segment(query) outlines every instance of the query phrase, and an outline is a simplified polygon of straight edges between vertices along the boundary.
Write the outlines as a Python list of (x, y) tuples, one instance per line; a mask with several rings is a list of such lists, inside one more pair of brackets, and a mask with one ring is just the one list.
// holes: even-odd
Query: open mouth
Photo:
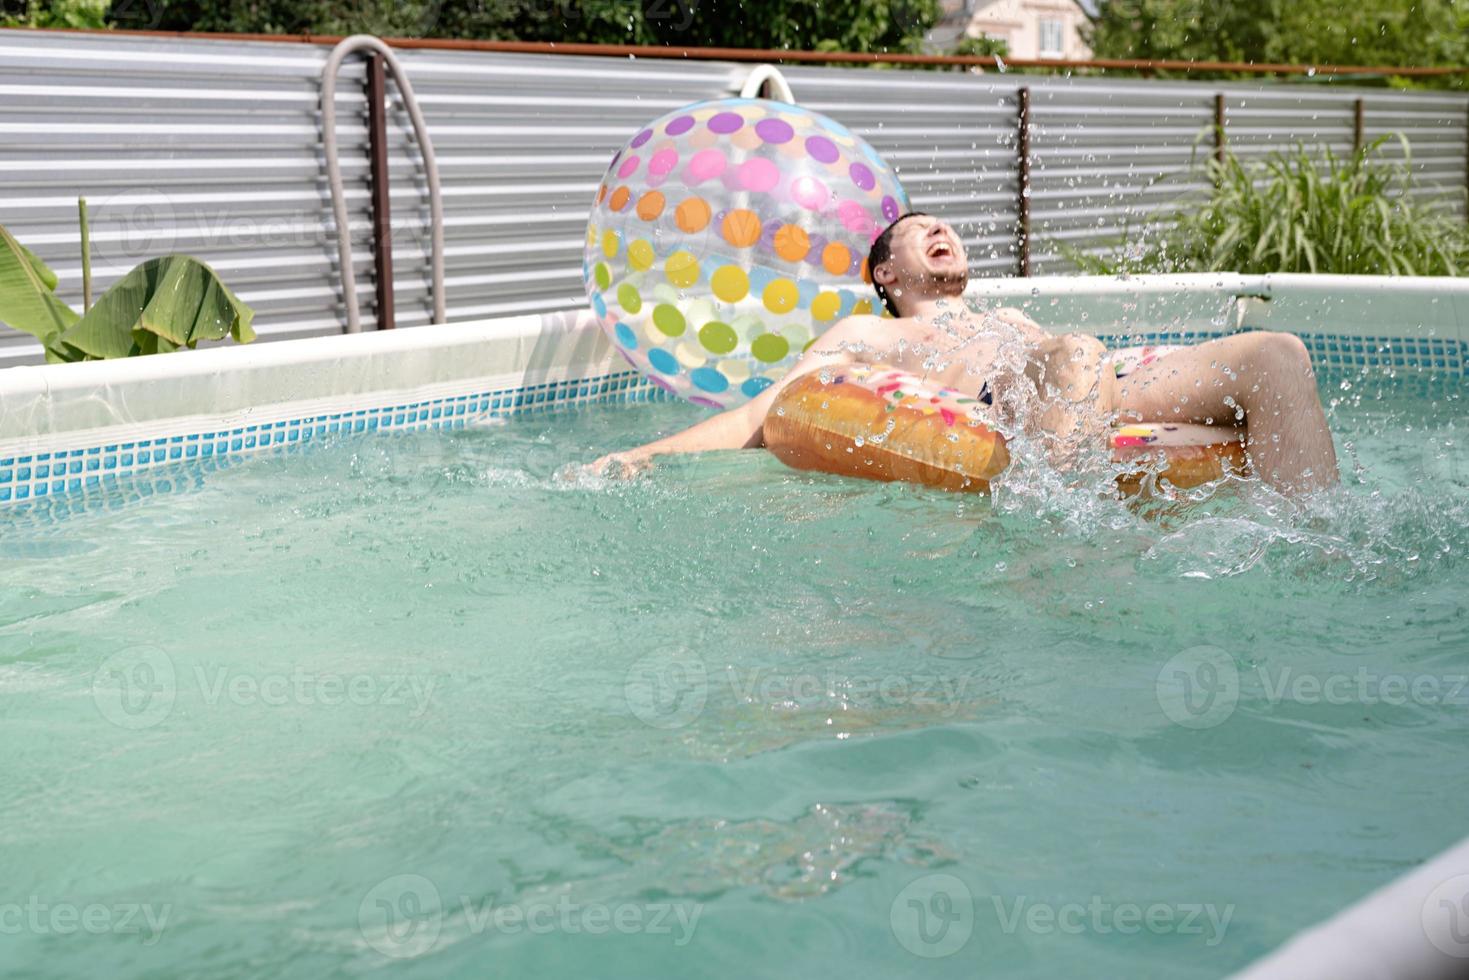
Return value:
[(926, 254), (929, 258), (944, 258), (951, 257), (955, 254), (951, 244), (939, 240), (928, 247)]

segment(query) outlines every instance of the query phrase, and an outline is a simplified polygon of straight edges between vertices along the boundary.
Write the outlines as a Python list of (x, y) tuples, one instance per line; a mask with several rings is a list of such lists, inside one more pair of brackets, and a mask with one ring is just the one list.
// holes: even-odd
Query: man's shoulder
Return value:
[(855, 338), (869, 338), (879, 333), (885, 333), (890, 329), (889, 325), (899, 322), (893, 319), (871, 314), (853, 314), (838, 321), (823, 335), (832, 337)]

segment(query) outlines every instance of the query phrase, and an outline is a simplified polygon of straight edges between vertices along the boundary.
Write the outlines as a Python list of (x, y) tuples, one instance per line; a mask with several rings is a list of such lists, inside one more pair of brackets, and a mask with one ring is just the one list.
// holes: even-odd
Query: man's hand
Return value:
[(745, 403), (705, 419), (683, 431), (631, 450), (606, 455), (587, 465), (586, 470), (594, 474), (618, 478), (630, 477), (651, 467), (654, 455), (757, 448), (763, 445), (763, 422), (780, 391), (793, 380), (809, 372), (825, 367), (851, 363), (852, 357), (843, 345), (861, 340), (864, 331), (880, 321), (875, 316), (852, 316), (844, 319), (823, 334), (823, 346), (806, 351), (788, 374)]
[(1043, 343), (1052, 336), (1042, 328), (1032, 319), (1019, 309), (1012, 307), (1001, 307), (992, 311), (989, 316), (1018, 330), (1027, 343), (1038, 344)]
[(1097, 338), (1082, 334), (1047, 337), (1035, 347), (1035, 355), (1026, 371), (1041, 399), (1037, 421), (1047, 438), (1053, 460), (1059, 466), (1073, 464), (1081, 452), (1102, 446), (1115, 405), (1115, 378), (1106, 367), (1107, 351)]
[(641, 448), (623, 452), (606, 454), (585, 467), (587, 472), (612, 479), (628, 479), (653, 467), (653, 454)]

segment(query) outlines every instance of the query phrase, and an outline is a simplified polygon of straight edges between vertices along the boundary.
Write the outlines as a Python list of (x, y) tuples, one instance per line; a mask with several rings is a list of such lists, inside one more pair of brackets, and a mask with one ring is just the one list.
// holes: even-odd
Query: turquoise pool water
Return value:
[(557, 479), (560, 467), (693, 419), (684, 405), (589, 409), (468, 431), (354, 438), (209, 474), (200, 487), (55, 519), (41, 509), (0, 514), (0, 711), (6, 736), (0, 859), (0, 948), (8, 975), (29, 977), (690, 976), (1217, 977), (1463, 837), (1468, 796), (1458, 761), (1469, 730), (1469, 470), (1462, 453), (1463, 388), (1327, 381), (1348, 486), (1300, 508), (1248, 486), (1198, 502), (1137, 509), (1037, 483), (1001, 491), (995, 501), (796, 474), (757, 452), (677, 461), (632, 484)]

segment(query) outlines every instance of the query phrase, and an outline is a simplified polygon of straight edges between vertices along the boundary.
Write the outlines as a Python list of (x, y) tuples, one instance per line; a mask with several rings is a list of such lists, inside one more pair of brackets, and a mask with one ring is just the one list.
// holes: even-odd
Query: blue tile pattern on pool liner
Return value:
[[(445, 397), (392, 406), (343, 411), (201, 433), (154, 438), (0, 458), (0, 507), (114, 488), (119, 477), (175, 463), (222, 462), (269, 449), (303, 444), (319, 437), (369, 432), (461, 427), (482, 417), (508, 417), (532, 411), (596, 404), (666, 401), (673, 397), (638, 374), (623, 372), (614, 375)], [(1459, 382), (1469, 365), (1469, 346), (1453, 338), (1352, 337), (1300, 332), (1321, 375), (1331, 378), (1366, 369), (1402, 369)], [(1229, 335), (1230, 331), (1184, 331), (1099, 335), (1110, 347), (1197, 343)], [(188, 480), (147, 481), (160, 492), (190, 484)]]
[(1302, 332), (1297, 334), (1307, 346), (1317, 371), (1334, 371), (1389, 368), (1422, 371), (1457, 378), (1465, 377), (1469, 359), (1466, 355), (1466, 344), (1454, 338), (1426, 337), (1415, 338), (1357, 337)]
[(170, 464), (224, 461), (271, 449), (298, 445), (323, 437), (383, 431), (405, 431), (440, 428), (456, 429), (486, 417), (511, 417), (539, 410), (562, 409), (584, 405), (665, 401), (673, 397), (640, 375), (625, 372), (614, 375), (444, 397), (391, 406), (354, 409), (192, 434), (165, 436), (0, 458), (0, 506), (113, 488), (119, 477)]
[[(1295, 331), (1312, 356), (1313, 364), (1318, 371), (1338, 373), (1366, 369), (1401, 369), (1428, 372), (1457, 379), (1465, 377), (1469, 366), (1469, 346), (1455, 338), (1429, 337), (1412, 338), (1377, 336), (1351, 336)], [(1194, 344), (1231, 335), (1233, 331), (1177, 331), (1162, 333), (1097, 335), (1110, 348), (1132, 346), (1171, 344)]]
[[(65, 492), (43, 496), (9, 504), (4, 511), (7, 529), (30, 525), (51, 526), (69, 517), (101, 511), (116, 511), (149, 497), (203, 489), (210, 475), (238, 465), (244, 465), (254, 457), (239, 454), (174, 462), (129, 472), (106, 474), (97, 486), (80, 492)], [(296, 452), (304, 445), (299, 443), (273, 452)]]

